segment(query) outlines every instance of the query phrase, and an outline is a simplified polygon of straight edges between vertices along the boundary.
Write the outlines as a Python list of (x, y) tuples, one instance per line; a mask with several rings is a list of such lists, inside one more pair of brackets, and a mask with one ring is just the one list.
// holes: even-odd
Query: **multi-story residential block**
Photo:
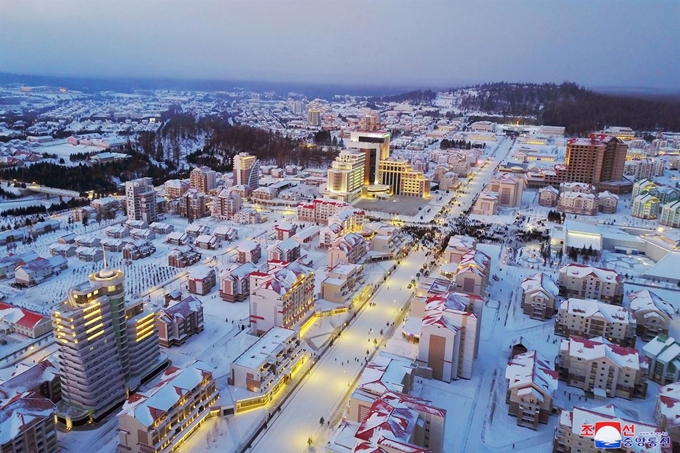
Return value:
[(190, 293), (201, 295), (205, 295), (209, 293), (216, 284), (216, 272), (214, 268), (210, 268), (203, 265), (192, 268), (188, 277), (188, 289)]
[(241, 210), (242, 204), (242, 198), (238, 193), (238, 192), (232, 189), (223, 189), (213, 200), (211, 206), (211, 215), (214, 217), (225, 220), (233, 217), (237, 212)]
[(290, 263), (270, 262), (267, 272), (253, 272), (250, 276), (250, 313), (251, 333), (260, 335), (275, 326), (293, 329), (302, 321), (307, 319), (313, 307), (314, 297), (314, 282), (315, 274), (311, 268), (299, 260)]
[(456, 289), (465, 293), (481, 296), (485, 295), (489, 279), (491, 260), (489, 256), (482, 252), (477, 250), (471, 250), (463, 256), (452, 279), (456, 282)]
[(556, 359), (555, 367), (559, 374), (560, 380), (565, 381), (568, 385), (579, 388), (592, 395), (600, 397), (645, 398), (647, 391), (647, 379), (649, 368), (648, 360), (640, 355), (638, 350), (606, 343), (602, 341), (590, 340), (573, 336), (561, 341), (558, 355)]
[(8, 400), (17, 397), (22, 397), (30, 393), (42, 396), (55, 403), (61, 400), (61, 387), (59, 374), (59, 370), (49, 359), (44, 359), (25, 369), (23, 364), (5, 381), (0, 384), (0, 395), (2, 395), (2, 399)]
[(608, 191), (604, 191), (599, 193), (597, 198), (598, 210), (603, 213), (616, 213), (618, 204), (619, 197), (616, 195)]
[(226, 269), (221, 272), (219, 276), (219, 281), (220, 287), (219, 292), (223, 300), (231, 302), (237, 302), (245, 300), (249, 294), (250, 273), (256, 272), (257, 268), (252, 262), (248, 261), (231, 269)]
[(643, 346), (642, 351), (644, 355), (649, 361), (650, 379), (660, 384), (665, 384), (680, 381), (680, 343), (666, 334), (661, 334)]
[(160, 310), (157, 320), (157, 326), (159, 334), (159, 342), (162, 347), (169, 347), (183, 344), (189, 337), (202, 331), (204, 327), (203, 308), (201, 302), (196, 299), (192, 296), (188, 296), (175, 304)]
[(147, 177), (125, 182), (126, 208), (128, 218), (134, 220), (142, 220), (148, 223), (157, 221), (158, 212), (157, 205), (156, 196), (151, 178)]
[[(596, 447), (593, 438), (595, 422), (610, 422), (619, 423), (621, 427), (634, 426), (633, 435), (645, 432), (657, 432), (661, 439), (661, 430), (657, 427), (648, 423), (630, 419), (629, 415), (612, 405), (607, 405), (594, 408), (575, 407), (571, 410), (562, 410), (555, 433), (552, 453), (570, 453), (574, 452), (589, 453), (599, 453), (604, 450)], [(640, 451), (654, 451), (660, 453), (671, 453), (670, 448), (657, 445), (653, 450), (641, 449), (635, 444), (631, 447), (622, 447), (617, 450), (626, 453), (634, 453)]]
[(680, 200), (678, 201), (672, 201), (663, 205), (661, 209), (661, 214), (659, 222), (662, 225), (671, 227), (676, 228), (680, 227)]
[(631, 216), (644, 219), (655, 219), (658, 217), (660, 205), (660, 200), (656, 197), (650, 194), (645, 194), (634, 197), (631, 203)]
[(507, 206), (512, 207), (519, 206), (521, 203), (524, 186), (524, 180), (522, 177), (512, 173), (506, 172), (495, 176), (490, 180), (486, 190), (498, 194), (499, 206)]
[(57, 342), (60, 367), (62, 400), (57, 409), (57, 421), (68, 428), (101, 418), (125, 400), (127, 392), (137, 388), (142, 380), (163, 367), (165, 359), (160, 356), (158, 335), (155, 324), (156, 313), (141, 301), (126, 305), (123, 271), (105, 268), (89, 276), (89, 280), (70, 289), (66, 300), (57, 306), (52, 313), (53, 331)]
[(532, 319), (548, 319), (556, 312), (556, 298), (559, 291), (557, 285), (549, 276), (541, 272), (525, 278), (520, 285), (522, 291), (521, 296), (523, 311), (524, 314), (528, 314)]
[(613, 137), (594, 134), (587, 138), (570, 139), (567, 143), (567, 147), (564, 168), (564, 175), (557, 174), (565, 178), (560, 182), (582, 182), (597, 185), (606, 181), (620, 181), (623, 177), (623, 173), (628, 145)]
[(331, 245), (328, 251), (328, 267), (334, 267), (339, 264), (356, 264), (361, 262), (366, 255), (368, 250), (367, 243), (364, 237), (357, 233), (349, 233), (334, 240)]
[(240, 264), (244, 264), (247, 262), (257, 264), (261, 257), (261, 248), (260, 244), (251, 240), (247, 240), (242, 242), (238, 245), (236, 249), (238, 254), (238, 261)]
[(373, 401), (357, 429), (356, 423), (349, 420), (344, 420), (331, 441), (331, 446), (335, 443), (342, 444), (347, 451), (362, 452), (375, 452), (444, 453), (444, 443), (446, 410), (431, 405), (429, 401), (402, 393), (388, 391)]
[(351, 207), (348, 203), (341, 201), (320, 199), (316, 199), (311, 202), (302, 202), (297, 205), (297, 216), (299, 221), (319, 223), (328, 223), (328, 218), (349, 207)]
[(276, 234), (276, 240), (282, 241), (290, 238), (294, 236), (297, 232), (297, 225), (288, 223), (282, 223), (276, 224), (274, 229)]
[(166, 370), (151, 389), (131, 395), (118, 415), (119, 451), (135, 453), (147, 453), (151, 452), (166, 453), (176, 450), (178, 444), (185, 440), (198, 429), (208, 416), (219, 396), (210, 368), (201, 362), (196, 361), (181, 369), (172, 365)]
[(208, 215), (206, 203), (205, 193), (197, 191), (196, 189), (190, 189), (179, 198), (178, 214), (182, 217), (192, 219), (196, 219), (204, 217)]
[(363, 288), (362, 285), (365, 281), (365, 274), (362, 266), (355, 264), (338, 264), (328, 270), (327, 277), (321, 282), (321, 298), (339, 304), (351, 303), (352, 296), (359, 290)]
[(636, 325), (635, 320), (627, 309), (590, 299), (582, 299), (570, 298), (561, 303), (558, 311), (554, 329), (555, 334), (568, 337), (575, 336), (587, 338), (603, 337), (608, 341), (621, 346), (634, 347), (636, 340)]
[(258, 394), (276, 394), (280, 389), (307, 360), (308, 355), (300, 340), (296, 331), (280, 327), (273, 327), (265, 333), (251, 346), (232, 362), (229, 384)]
[(276, 261), (289, 262), (297, 260), (300, 256), (300, 245), (294, 238), (290, 238), (271, 245), (268, 249), (268, 261)]
[(596, 188), (591, 184), (580, 182), (564, 182), (559, 185), (559, 189), (560, 193), (565, 192), (569, 192), (587, 194), (596, 194)]
[(460, 378), (471, 379), (473, 360), (477, 355), (479, 335), (479, 327), (478, 323), (481, 318), (473, 310), (474, 302), (469, 297), (455, 293), (447, 293), (431, 297), (426, 300), (423, 316), (419, 344), (418, 361), (432, 369), (433, 378), (447, 382)]
[(265, 202), (273, 200), (277, 197), (278, 193), (276, 189), (272, 187), (261, 187), (252, 191), (252, 196), (253, 200), (257, 202)]
[(598, 211), (598, 200), (596, 194), (590, 194), (574, 192), (561, 192), (558, 201), (557, 210), (561, 212), (585, 215), (596, 215)]
[(465, 254), (471, 251), (476, 250), (477, 242), (475, 238), (469, 236), (455, 235), (450, 238), (444, 253), (445, 263), (459, 264)]
[(206, 166), (201, 166), (193, 169), (190, 173), (190, 187), (206, 194), (210, 193), (210, 191), (216, 188), (216, 172)]
[(335, 224), (337, 224), (341, 226), (343, 233), (358, 232), (358, 233), (362, 232), (365, 218), (365, 213), (363, 210), (350, 208), (345, 208), (328, 217), (327, 222), (329, 226)]
[(556, 207), (559, 195), (559, 191), (552, 186), (546, 186), (538, 190), (539, 198), (538, 205), (546, 207)]
[(673, 306), (664, 300), (655, 293), (648, 290), (642, 290), (633, 292), (628, 295), (630, 303), (629, 308), (636, 321), (637, 329), (636, 333), (645, 341), (649, 341), (654, 337), (661, 334), (668, 334), (669, 328), (674, 312)]
[[(246, 186), (253, 190), (257, 189), (259, 186), (259, 179), (260, 167), (259, 160), (254, 156), (252, 156), (247, 153), (242, 152), (235, 156), (234, 157), (234, 184), (237, 186)], [(240, 196), (244, 197), (246, 196), (242, 195)]]
[(54, 420), (55, 406), (52, 401), (29, 391), (0, 401), (0, 450), (4, 453), (52, 453), (60, 451), (58, 443)]
[(479, 196), (473, 207), (472, 213), (476, 215), (492, 216), (496, 214), (499, 203), (498, 196), (495, 192), (482, 192)]
[(165, 194), (167, 198), (172, 199), (177, 199), (182, 195), (191, 187), (190, 183), (181, 180), (173, 179), (165, 182), (164, 186), (165, 190)]
[(622, 305), (624, 281), (622, 277), (614, 270), (578, 264), (570, 264), (560, 269), (558, 278), (559, 294), (565, 297), (573, 297), (585, 299), (595, 299), (602, 300), (615, 305)]
[(666, 385), (660, 386), (655, 411), (655, 423), (659, 426), (662, 431), (668, 433), (672, 442), (673, 451), (677, 451), (680, 446), (680, 383), (677, 382)]
[(355, 389), (350, 398), (346, 419), (359, 423), (366, 418), (374, 401), (386, 392), (396, 392), (408, 394), (412, 390), (415, 376), (416, 364), (412, 359), (380, 351), (378, 355), (370, 362), (365, 367)]
[(508, 410), (509, 414), (517, 417), (517, 425), (527, 427), (536, 430), (539, 423), (547, 423), (550, 415), (553, 410), (553, 404), (554, 394), (558, 386), (558, 373), (553, 370), (549, 362), (535, 351), (530, 351), (513, 357), (507, 365), (505, 373), (508, 386), (506, 397), (506, 402), (509, 406)]

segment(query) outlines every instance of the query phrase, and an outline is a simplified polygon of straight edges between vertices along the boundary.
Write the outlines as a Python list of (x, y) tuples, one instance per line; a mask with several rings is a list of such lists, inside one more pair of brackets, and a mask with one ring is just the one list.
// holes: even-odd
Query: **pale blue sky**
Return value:
[(332, 83), (336, 82), (396, 85), (450, 86), (465, 82), (504, 81), (559, 82), (567, 80), (592, 87), (626, 86), (680, 89), (680, 0), (479, 0), (475, 1), (399, 0), (247, 0), (0, 0), (0, 71), (31, 74), (261, 80)]

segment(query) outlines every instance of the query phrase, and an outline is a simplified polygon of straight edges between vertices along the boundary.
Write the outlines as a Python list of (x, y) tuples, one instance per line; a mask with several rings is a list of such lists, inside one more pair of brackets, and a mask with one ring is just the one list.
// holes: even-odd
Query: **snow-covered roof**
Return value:
[(573, 263), (563, 267), (559, 270), (560, 274), (570, 277), (582, 278), (591, 275), (605, 282), (614, 282), (621, 281), (621, 278), (617, 272), (611, 269), (602, 268), (591, 266)]
[(163, 416), (186, 395), (199, 386), (206, 377), (211, 375), (209, 368), (201, 362), (195, 361), (183, 369), (173, 366), (166, 369), (158, 383), (148, 391), (135, 393), (129, 397), (118, 416), (126, 415), (134, 418), (144, 426), (149, 427), (157, 420)]
[(561, 302), (560, 307), (560, 312), (565, 311), (571, 315), (580, 316), (588, 318), (599, 315), (606, 319), (608, 322), (621, 323), (630, 323), (636, 320), (631, 319), (629, 311), (622, 307), (609, 304), (592, 299), (586, 299), (570, 298)]
[(530, 351), (516, 356), (507, 364), (505, 376), (508, 381), (508, 385), (510, 389), (528, 387), (535, 385), (548, 395), (552, 397), (558, 386), (558, 381), (559, 373), (553, 369), (549, 362), (535, 351)]
[(18, 394), (7, 400), (0, 402), (0, 445), (6, 445), (19, 436), (25, 428), (33, 424), (36, 419), (41, 419), (52, 417), (55, 410), (55, 405), (49, 400), (41, 396), (31, 392), (31, 393)]
[(646, 311), (651, 310), (658, 311), (672, 318), (674, 311), (673, 306), (655, 293), (647, 289), (637, 291), (629, 294), (629, 298), (630, 302), (629, 307), (633, 315), (639, 311)]
[(192, 313), (198, 312), (202, 310), (202, 305), (199, 300), (192, 296), (188, 296), (180, 301), (166, 308), (161, 309), (159, 317), (162, 318), (164, 314), (174, 317), (181, 318), (186, 318)]
[(477, 243), (476, 239), (469, 236), (459, 235), (453, 235), (449, 240), (447, 245), (447, 249), (466, 250), (475, 249)]
[(18, 325), (25, 328), (33, 328), (37, 325), (50, 319), (49, 318), (40, 314), (4, 303), (0, 302), (0, 319), (11, 324)]
[(531, 275), (527, 277), (521, 282), (521, 286), (524, 292), (532, 292), (538, 290), (543, 290), (554, 296), (558, 295), (559, 290), (555, 282), (547, 274), (540, 272), (539, 273)]
[(645, 356), (648, 357), (655, 358), (656, 360), (667, 364), (674, 360), (680, 367), (680, 360), (677, 359), (680, 355), (680, 344), (673, 337), (663, 334), (664, 335), (659, 335), (643, 346), (642, 350)]
[(404, 392), (404, 380), (412, 373), (415, 367), (412, 361), (404, 357), (396, 356), (382, 351), (372, 361), (368, 363), (361, 376), (357, 388), (368, 392), (375, 395), (381, 395), (386, 391)]
[(15, 395), (30, 391), (39, 388), (42, 383), (48, 381), (52, 381), (58, 373), (58, 370), (47, 358), (28, 368), (17, 374), (13, 374), (13, 376), (0, 384), (0, 399), (4, 399), (14, 397)]
[(676, 382), (668, 385), (660, 386), (659, 389), (658, 405), (657, 406), (659, 411), (666, 419), (667, 426), (666, 429), (680, 425), (680, 383)]
[(277, 354), (282, 347), (296, 337), (296, 332), (292, 330), (275, 326), (270, 329), (253, 344), (234, 360), (233, 364), (247, 368), (259, 370), (272, 356)]
[(640, 357), (639, 350), (600, 342), (593, 339), (590, 340), (575, 336), (570, 337), (572, 338), (562, 340), (560, 344), (560, 352), (567, 352), (570, 357), (583, 359), (589, 361), (607, 357), (620, 367), (625, 367), (637, 370), (647, 368), (647, 358)]

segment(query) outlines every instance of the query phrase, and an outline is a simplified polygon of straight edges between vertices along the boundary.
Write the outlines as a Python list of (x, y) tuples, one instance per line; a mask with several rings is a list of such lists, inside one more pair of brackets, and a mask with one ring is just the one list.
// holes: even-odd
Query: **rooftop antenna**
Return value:
[(98, 273), (99, 276), (103, 278), (107, 278), (112, 277), (115, 273), (114, 271), (107, 269), (106, 250), (103, 245), (102, 247), (103, 255), (103, 268)]

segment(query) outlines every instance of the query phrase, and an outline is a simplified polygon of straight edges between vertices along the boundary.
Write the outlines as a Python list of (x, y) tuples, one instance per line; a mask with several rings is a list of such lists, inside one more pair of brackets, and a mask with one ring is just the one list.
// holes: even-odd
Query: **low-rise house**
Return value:
[(210, 229), (206, 226), (195, 223), (192, 223), (187, 226), (185, 230), (186, 234), (195, 238), (201, 235), (210, 233)]
[(168, 265), (172, 267), (184, 268), (190, 266), (199, 262), (201, 258), (201, 253), (188, 246), (180, 246), (169, 251), (168, 256)]
[(275, 226), (276, 240), (282, 241), (290, 238), (297, 233), (297, 225), (288, 223), (280, 223)]
[(162, 308), (159, 312), (156, 323), (158, 328), (159, 340), (161, 347), (167, 347), (174, 346), (183, 344), (189, 337), (202, 331), (204, 327), (203, 308), (201, 302), (192, 296), (189, 296), (174, 304), (168, 307)]
[(0, 302), (0, 331), (5, 334), (12, 333), (17, 333), (32, 338), (37, 338), (52, 331), (51, 318), (32, 311), (4, 303)]
[(75, 238), (75, 244), (79, 247), (92, 247), (92, 248), (100, 246), (100, 239), (92, 236), (80, 235)]
[(58, 242), (62, 244), (74, 244), (75, 242), (75, 238), (78, 236), (74, 233), (69, 233), (62, 236), (58, 239)]
[(194, 294), (203, 295), (208, 294), (216, 284), (216, 270), (202, 265), (194, 268), (190, 271), (188, 279), (188, 291)]
[(536, 430), (539, 423), (547, 423), (550, 415), (553, 410), (553, 404), (554, 394), (558, 387), (558, 373), (553, 370), (549, 362), (535, 351), (530, 351), (513, 357), (507, 365), (505, 375), (507, 380), (508, 388), (506, 395), (506, 402), (509, 406), (508, 410), (509, 414), (517, 417), (517, 425), (527, 427)]
[(670, 324), (674, 311), (673, 306), (654, 293), (648, 290), (641, 290), (629, 294), (629, 308), (636, 321), (637, 329), (636, 333), (645, 341), (649, 341), (657, 335), (668, 334)]
[[(106, 251), (113, 252), (122, 252), (127, 242), (121, 239), (105, 238), (101, 240), (101, 244), (102, 248)], [(74, 251), (75, 253), (75, 248)]]
[(153, 387), (147, 391), (134, 393), (127, 400), (118, 416), (119, 450), (134, 453), (165, 452), (175, 450), (177, 445), (198, 429), (210, 413), (219, 396), (210, 368), (201, 362), (196, 361), (181, 369), (173, 365), (166, 369)]
[(40, 258), (37, 252), (31, 251), (20, 254), (11, 254), (0, 257), (0, 278), (15, 278), (15, 270), (20, 266), (36, 260)]
[(67, 258), (75, 255), (76, 246), (71, 244), (53, 243), (55, 244), (50, 245), (48, 249), (51, 255), (54, 256), (60, 255)]
[(574, 336), (561, 341), (555, 367), (559, 374), (560, 380), (565, 381), (568, 385), (579, 388), (591, 395), (599, 397), (619, 397), (627, 399), (638, 398), (645, 398), (647, 391), (647, 379), (649, 368), (648, 359), (639, 355), (639, 350), (606, 343), (603, 339), (587, 339)]
[(33, 365), (19, 365), (14, 373), (5, 381), (0, 384), (0, 394), (3, 399), (9, 399), (30, 392), (40, 395), (55, 403), (61, 401), (61, 382), (59, 374), (59, 369), (51, 362), (46, 358)]
[(549, 207), (555, 207), (557, 204), (559, 195), (559, 191), (555, 187), (551, 186), (547, 186), (542, 188), (538, 190), (538, 194), (539, 198), (538, 203), (540, 206)]
[(527, 277), (520, 283), (522, 305), (524, 314), (528, 314), (533, 319), (539, 319), (541, 320), (550, 318), (556, 312), (556, 298), (559, 291), (555, 282), (545, 273), (540, 272)]
[(149, 226), (147, 222), (141, 219), (137, 220), (131, 219), (129, 219), (125, 221), (124, 225), (129, 229), (147, 229)]
[(214, 231), (214, 236), (221, 240), (226, 241), (232, 241), (238, 238), (238, 229), (224, 225), (219, 225), (221, 226), (216, 227)]
[(166, 235), (174, 231), (174, 226), (169, 224), (158, 222), (154, 222), (149, 225), (149, 227), (154, 233), (159, 234), (164, 234)]
[(105, 235), (110, 238), (116, 238), (120, 239), (121, 238), (128, 237), (130, 233), (130, 230), (124, 226), (120, 225), (113, 225), (105, 228), (104, 231)]
[(673, 337), (663, 334), (656, 337), (642, 347), (642, 351), (644, 355), (648, 360), (650, 370), (648, 378), (662, 385), (674, 382), (680, 381), (680, 344)]
[(49, 219), (44, 221), (35, 223), (31, 226), (31, 230), (35, 235), (40, 235), (55, 231), (60, 229), (61, 225), (59, 221)]
[[(30, 286), (36, 285), (53, 275), (53, 269), (51, 264), (47, 259), (39, 258), (39, 259), (20, 266), (15, 270), (15, 283), (19, 285)], [(58, 258), (64, 259), (62, 256)]]
[(123, 248), (123, 255), (124, 259), (129, 260), (135, 260), (147, 257), (151, 255), (156, 252), (155, 246), (150, 242), (141, 239), (131, 242), (127, 243)]
[(155, 239), (155, 234), (152, 230), (148, 229), (134, 229), (134, 228), (130, 230), (130, 236), (135, 240), (142, 240), (149, 241)]
[(608, 341), (621, 346), (634, 347), (636, 340), (636, 325), (635, 320), (627, 309), (590, 299), (583, 299), (571, 298), (561, 302), (554, 328), (555, 334), (568, 337), (575, 336), (587, 338), (604, 337)]
[(249, 261), (231, 269), (226, 269), (221, 272), (219, 276), (219, 291), (222, 299), (229, 302), (239, 302), (244, 300), (248, 297), (250, 288), (250, 275), (258, 269), (252, 262)]
[(202, 248), (208, 250), (214, 250), (218, 248), (220, 244), (219, 239), (212, 235), (200, 235), (195, 239), (194, 243), (196, 247)]
[(77, 247), (76, 252), (76, 257), (81, 260), (89, 262), (94, 262), (103, 260), (103, 252), (101, 248), (86, 247), (82, 246), (81, 247)]
[(173, 245), (186, 245), (189, 241), (189, 235), (183, 232), (174, 231), (169, 233), (168, 233), (167, 237), (166, 242)]
[(293, 372), (300, 368), (307, 359), (308, 355), (299, 338), (296, 331), (280, 327), (272, 327), (251, 346), (242, 353), (231, 365), (231, 374), (228, 383), (238, 388), (246, 389), (251, 392), (264, 394), (274, 392), (291, 378)]
[(603, 300), (614, 305), (622, 305), (623, 299), (623, 292), (624, 282), (622, 277), (614, 270), (579, 264), (570, 264), (559, 269), (558, 286), (560, 296)]

